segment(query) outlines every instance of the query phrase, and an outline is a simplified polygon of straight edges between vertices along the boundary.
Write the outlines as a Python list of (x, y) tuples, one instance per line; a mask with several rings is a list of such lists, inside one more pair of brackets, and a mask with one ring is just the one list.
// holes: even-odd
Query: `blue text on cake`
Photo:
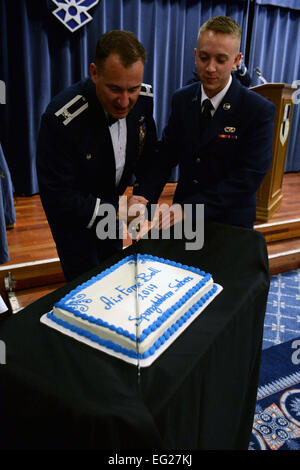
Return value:
[(193, 280), (192, 276), (187, 276), (181, 280), (176, 279), (174, 282), (176, 283), (169, 283), (168, 287), (174, 291), (170, 290), (162, 294), (157, 294), (149, 301), (153, 304), (138, 316), (128, 316), (128, 320), (132, 321), (136, 321), (138, 326), (145, 320), (150, 321), (149, 317), (154, 313), (158, 313), (160, 315), (164, 313), (164, 312), (160, 307), (162, 303), (174, 295), (175, 291), (176, 292), (187, 283)]
[(145, 284), (149, 282), (155, 275), (162, 271), (156, 268), (149, 267), (146, 272), (139, 273), (136, 277), (136, 283), (128, 287), (116, 286), (114, 289), (118, 295), (114, 296), (101, 296), (100, 299), (105, 305), (105, 309), (109, 310), (134, 292), (138, 292), (138, 295), (149, 295), (149, 293), (153, 291), (154, 288), (157, 288), (157, 286), (153, 284), (151, 286), (147, 285), (147, 289), (143, 288)]

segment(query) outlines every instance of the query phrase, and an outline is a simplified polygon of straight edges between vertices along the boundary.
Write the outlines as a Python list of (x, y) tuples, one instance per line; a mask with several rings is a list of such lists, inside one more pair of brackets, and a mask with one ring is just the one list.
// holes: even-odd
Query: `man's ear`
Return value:
[(95, 83), (96, 78), (97, 74), (97, 67), (95, 63), (91, 63), (89, 69), (91, 78), (94, 83)]
[(239, 52), (236, 57), (234, 63), (234, 64), (233, 70), (237, 70), (235, 69), (242, 64), (242, 54), (243, 53)]

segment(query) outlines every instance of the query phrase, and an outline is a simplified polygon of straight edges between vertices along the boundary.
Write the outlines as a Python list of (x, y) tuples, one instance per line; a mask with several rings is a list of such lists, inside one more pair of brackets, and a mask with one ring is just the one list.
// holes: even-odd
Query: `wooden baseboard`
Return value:
[(255, 224), (255, 230), (260, 231), (264, 235), (267, 242), (268, 243), (280, 240), (285, 240), (300, 237), (300, 218), (294, 218), (296, 219), (284, 220), (275, 222), (260, 224)]
[[(35, 262), (7, 265), (0, 267), (0, 292), (9, 310), (8, 315), (15, 314), (34, 301), (52, 291), (57, 289), (66, 282), (64, 275), (62, 271), (61, 264), (58, 258), (40, 260)], [(6, 315), (1, 315), (2, 320)]]
[[(29, 263), (25, 263), (10, 265), (6, 265), (0, 268), (0, 282), (4, 287), (6, 291), (12, 290), (13, 291), (56, 283), (65, 282), (65, 278), (62, 269), (61, 264), (58, 258), (52, 258), (54, 259), (42, 260)], [(5, 286), (5, 281), (10, 277), (11, 285), (11, 289), (9, 286)]]
[(292, 250), (269, 255), (269, 269), (270, 275), (278, 274), (282, 272), (299, 269), (300, 267), (300, 249), (298, 250)]

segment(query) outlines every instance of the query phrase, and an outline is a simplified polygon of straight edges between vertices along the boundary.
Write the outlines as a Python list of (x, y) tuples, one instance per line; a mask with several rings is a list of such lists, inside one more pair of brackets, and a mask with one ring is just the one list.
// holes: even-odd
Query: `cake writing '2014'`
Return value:
[(132, 358), (137, 358), (136, 342), (139, 342), (139, 357), (144, 359), (152, 355), (179, 329), (198, 311), (216, 291), (217, 287), (213, 282), (212, 276), (198, 269), (178, 263), (149, 255), (142, 255), (138, 254), (136, 259), (132, 254), (73, 290), (54, 306), (53, 311), (47, 316), (60, 325), (104, 347)]

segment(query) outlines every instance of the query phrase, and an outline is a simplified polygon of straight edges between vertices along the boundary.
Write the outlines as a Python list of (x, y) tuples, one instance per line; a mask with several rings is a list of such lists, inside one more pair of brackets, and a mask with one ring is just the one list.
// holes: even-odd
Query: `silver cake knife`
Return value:
[[(136, 343), (137, 365), (137, 377), (138, 385), (140, 385), (141, 376), (140, 369), (140, 355), (139, 334), (139, 312), (138, 291), (138, 262), (137, 241), (134, 237), (132, 241), (133, 245), (135, 258), (135, 274), (136, 292), (135, 299), (136, 321)], [(136, 232), (139, 232), (140, 227), (138, 224), (136, 227)]]

